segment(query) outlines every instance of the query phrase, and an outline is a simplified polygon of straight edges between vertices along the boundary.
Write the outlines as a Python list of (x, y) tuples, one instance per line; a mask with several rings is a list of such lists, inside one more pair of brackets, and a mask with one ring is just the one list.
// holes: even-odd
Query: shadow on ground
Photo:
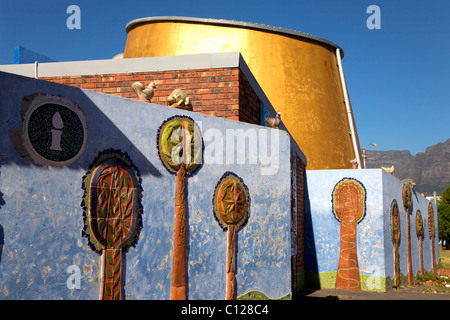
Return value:
[(419, 285), (383, 292), (359, 291), (328, 289), (305, 289), (302, 291), (293, 295), (293, 300), (326, 300), (330, 301), (345, 300), (450, 300), (450, 288), (434, 287)]

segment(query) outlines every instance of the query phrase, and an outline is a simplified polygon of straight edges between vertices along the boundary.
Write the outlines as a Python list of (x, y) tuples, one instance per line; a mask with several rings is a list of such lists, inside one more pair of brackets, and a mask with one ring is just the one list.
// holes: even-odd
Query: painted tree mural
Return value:
[(141, 226), (141, 213), (140, 198), (141, 194), (140, 179), (137, 169), (132, 164), (127, 155), (115, 150), (107, 150), (96, 159), (91, 169), (83, 178), (83, 188), (85, 192), (83, 197), (82, 206), (84, 213), (84, 225), (82, 235), (88, 238), (88, 242), (91, 248), (102, 255), (102, 265), (101, 300), (119, 300), (124, 298), (123, 290), (125, 270), (123, 268), (125, 251), (136, 244)]
[(235, 300), (235, 286), (236, 282), (235, 278), (236, 266), (236, 232), (247, 223), (249, 215), (250, 199), (248, 189), (241, 178), (231, 172), (225, 172), (216, 185), (213, 196), (213, 204), (214, 216), (223, 230), (228, 230), (227, 243), (227, 285), (226, 300)]
[(436, 274), (436, 267), (435, 246), (435, 222), (434, 209), (431, 203), (429, 203), (428, 208), (428, 220), (429, 236), (431, 241), (431, 245), (432, 265), (432, 272)]
[(416, 228), (416, 234), (418, 238), (419, 242), (419, 249), (420, 267), (420, 271), (423, 275), (424, 272), (423, 257), (423, 244), (422, 246), (424, 230), (423, 229), (423, 222), (422, 215), (419, 209), (418, 211), (417, 209), (416, 216), (415, 224)]
[(335, 217), (341, 223), (340, 238), (340, 254), (335, 287), (336, 289), (357, 290), (361, 290), (357, 251), (357, 224), (364, 218), (366, 210), (366, 191), (362, 183), (355, 179), (351, 178), (344, 178), (335, 185), (332, 195), (333, 211)]
[(400, 260), (399, 255), (400, 233), (400, 221), (399, 208), (396, 199), (391, 202), (390, 211), (390, 219), (391, 239), (393, 244), (394, 250), (394, 287), (399, 289), (400, 285)]
[(409, 183), (403, 183), (402, 192), (403, 204), (406, 211), (406, 221), (407, 227), (406, 225), (407, 241), (407, 254), (408, 276), (408, 281), (410, 286), (414, 285), (413, 284), (412, 265), (411, 250), (410, 221), (410, 210), (412, 199), (412, 192), (413, 184)]
[(174, 248), (173, 255), (172, 271), (171, 294), (171, 300), (186, 300), (186, 241), (186, 228), (187, 224), (186, 207), (186, 190), (185, 177), (193, 174), (199, 167), (202, 161), (202, 154), (203, 144), (199, 128), (191, 118), (183, 116), (175, 116), (165, 120), (158, 130), (157, 137), (157, 147), (159, 156), (161, 161), (169, 173), (176, 175), (175, 206), (174, 234), (173, 243)]

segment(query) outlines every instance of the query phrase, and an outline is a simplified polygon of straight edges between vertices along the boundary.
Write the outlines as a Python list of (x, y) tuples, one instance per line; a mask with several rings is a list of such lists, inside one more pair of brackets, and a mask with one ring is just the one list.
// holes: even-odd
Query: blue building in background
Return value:
[(57, 61), (53, 59), (41, 54), (21, 46), (17, 46), (15, 49), (14, 54), (14, 64), (22, 64), (38, 62), (40, 63), (49, 62), (55, 62)]

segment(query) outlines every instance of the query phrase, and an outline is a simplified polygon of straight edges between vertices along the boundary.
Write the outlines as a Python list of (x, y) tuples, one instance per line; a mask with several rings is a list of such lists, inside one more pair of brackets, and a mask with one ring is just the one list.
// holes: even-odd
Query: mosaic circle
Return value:
[(84, 139), (84, 132), (82, 123), (75, 112), (63, 106), (55, 104), (46, 104), (37, 108), (31, 115), (28, 122), (28, 135), (31, 144), (38, 154), (49, 160), (56, 161), (66, 161), (76, 156), (82, 147)]
[(186, 175), (189, 176), (196, 172), (202, 162), (203, 141), (201, 135), (199, 127), (196, 124), (193, 119), (183, 116), (175, 116), (169, 118), (162, 123), (158, 130), (156, 140), (159, 157), (162, 163), (169, 172), (175, 175), (183, 162), (186, 166)]
[(87, 131), (84, 117), (80, 110), (75, 106), (55, 103), (50, 99), (41, 104), (37, 104), (29, 110), (25, 120), (25, 136), (26, 144), (34, 161), (39, 164), (60, 166), (70, 164), (80, 155), (84, 148), (87, 140)]
[(250, 205), (250, 198), (248, 189), (242, 179), (233, 173), (226, 171), (216, 184), (212, 200), (214, 217), (224, 231), (227, 229), (229, 225), (235, 225), (238, 229), (247, 223)]

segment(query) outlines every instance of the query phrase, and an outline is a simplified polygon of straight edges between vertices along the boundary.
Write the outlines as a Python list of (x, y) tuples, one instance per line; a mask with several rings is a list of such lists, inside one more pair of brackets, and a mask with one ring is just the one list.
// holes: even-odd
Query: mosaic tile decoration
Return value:
[(433, 204), (432, 206), (431, 201), (428, 206), (428, 225), (429, 235), (431, 242), (432, 263), (432, 272), (436, 274), (436, 267), (435, 246), (435, 234), (436, 230), (435, 223), (435, 218)]
[(186, 300), (187, 285), (186, 266), (187, 262), (186, 241), (187, 220), (186, 213), (186, 184), (185, 180), (186, 176), (191, 176), (198, 171), (202, 164), (203, 146), (203, 139), (198, 126), (191, 117), (176, 115), (165, 120), (158, 129), (156, 139), (156, 143), (159, 159), (168, 172), (176, 176), (175, 205), (175, 218), (174, 223), (172, 269), (171, 290), (171, 300)]
[(342, 197), (346, 196), (345, 197), (356, 194), (359, 196), (356, 196), (362, 200), (357, 202), (363, 207), (359, 208), (359, 214), (356, 218), (356, 223), (361, 222), (364, 218), (366, 214), (366, 190), (364, 186), (361, 182), (356, 179), (352, 178), (344, 178), (335, 185), (332, 194), (332, 201), (333, 213), (336, 219), (340, 222), (341, 218), (338, 208), (340, 207), (335, 204), (342, 203)]
[(399, 209), (398, 204), (396, 199), (393, 199), (391, 203), (390, 210), (390, 221), (391, 239), (393, 244), (398, 244), (400, 240), (400, 220)]
[(430, 239), (433, 239), (435, 235), (435, 224), (434, 209), (431, 203), (429, 203), (428, 208), (428, 227), (429, 235)]
[(411, 237), (410, 232), (411, 234), (410, 221), (410, 210), (412, 202), (412, 189), (413, 185), (409, 182), (405, 182), (407, 183), (403, 183), (402, 190), (402, 195), (403, 203), (406, 213), (406, 229), (407, 251), (407, 259), (408, 275), (408, 279), (409, 285), (413, 285), (412, 264), (411, 241)]
[(419, 249), (420, 267), (420, 271), (423, 275), (424, 271), (423, 258), (423, 242), (424, 228), (424, 224), (421, 212), (422, 211), (418, 210), (416, 212), (416, 219), (415, 223), (416, 229), (416, 234), (419, 240)]
[[(76, 156), (81, 149), (84, 139), (84, 133), (83, 126), (77, 114), (68, 108), (57, 104), (45, 104), (35, 109), (31, 115), (28, 122), (28, 136), (33, 147), (43, 158), (53, 161), (66, 161)], [(61, 131), (59, 143), (55, 146), (52, 142), (52, 136)], [(55, 127), (56, 120), (52, 120), (59, 116), (62, 121), (62, 126)]]
[[(164, 121), (158, 129), (156, 139), (158, 155), (165, 168), (172, 174), (176, 174), (182, 162), (186, 164), (186, 176), (191, 176), (199, 169), (202, 163), (202, 157), (204, 145), (200, 130), (198, 126), (191, 117), (183, 116), (177, 116), (179, 115), (168, 118)], [(184, 155), (184, 150), (188, 150), (190, 151)]]
[(402, 187), (402, 196), (403, 202), (405, 209), (409, 215), (409, 208), (411, 207), (412, 199), (412, 194), (411, 185), (406, 183), (404, 183)]
[[(40, 94), (36, 94), (29, 97), (24, 98), (25, 111), (24, 112), (23, 131), (22, 135), (25, 147), (33, 162), (41, 165), (62, 166), (70, 164), (77, 159), (79, 155), (83, 152), (87, 142), (87, 125), (85, 116), (79, 107), (69, 100), (63, 97)], [(28, 99), (31, 100), (28, 105)]]
[(248, 188), (240, 177), (231, 172), (227, 171), (222, 176), (216, 184), (212, 200), (213, 204), (213, 213), (216, 220), (224, 231), (227, 230), (227, 281), (226, 300), (234, 300), (236, 295), (236, 254), (237, 248), (236, 237), (237, 231), (247, 223), (249, 217), (250, 199)]
[(250, 207), (250, 195), (247, 187), (241, 178), (232, 172), (226, 171), (218, 181), (215, 187), (212, 200), (213, 206), (213, 213), (216, 220), (223, 230), (227, 230), (229, 225), (235, 225), (238, 229), (243, 227), (248, 222)]
[(424, 226), (421, 211), (419, 210), (417, 210), (416, 215), (416, 234), (418, 238), (424, 237), (423, 236), (424, 232)]
[(82, 188), (84, 192), (81, 203), (81, 207), (83, 211), (83, 219), (84, 225), (82, 231), (82, 236), (87, 238), (88, 244), (92, 250), (100, 254), (101, 254), (104, 248), (104, 243), (98, 241), (95, 236), (90, 224), (90, 220), (93, 208), (96, 211), (96, 199), (91, 196), (91, 186), (97, 184), (92, 181), (94, 172), (104, 163), (107, 164), (109, 159), (113, 159), (126, 170), (133, 182), (135, 193), (135, 203), (134, 207), (136, 223), (134, 231), (130, 237), (129, 235), (127, 241), (121, 246), (125, 252), (131, 247), (135, 247), (137, 243), (139, 233), (142, 228), (142, 218), (143, 210), (141, 201), (142, 193), (142, 180), (139, 172), (130, 159), (127, 153), (124, 153), (119, 150), (109, 149), (102, 152), (94, 159), (93, 163), (82, 179)]
[(398, 204), (396, 199), (393, 199), (391, 203), (390, 210), (390, 221), (391, 239), (393, 244), (394, 250), (394, 287), (399, 289), (400, 285), (400, 258), (399, 254), (400, 234), (400, 217)]
[(119, 151), (109, 150), (97, 158), (91, 169), (84, 177), (82, 186), (85, 191), (82, 203), (84, 224), (82, 235), (88, 239), (89, 244), (93, 250), (102, 254), (102, 266), (101, 299), (106, 300), (119, 300), (124, 298), (124, 280), (125, 270), (123, 270), (124, 254), (130, 247), (135, 246), (142, 226), (141, 221), (142, 208), (140, 202), (142, 188), (138, 172), (126, 154)]
[(349, 290), (361, 290), (361, 285), (359, 271), (357, 249), (357, 231), (356, 226), (365, 217), (366, 211), (366, 189), (360, 181), (352, 178), (344, 178), (335, 185), (332, 194), (333, 213), (335, 217), (341, 223), (340, 242), (340, 251), (338, 268), (336, 278), (335, 288)]

